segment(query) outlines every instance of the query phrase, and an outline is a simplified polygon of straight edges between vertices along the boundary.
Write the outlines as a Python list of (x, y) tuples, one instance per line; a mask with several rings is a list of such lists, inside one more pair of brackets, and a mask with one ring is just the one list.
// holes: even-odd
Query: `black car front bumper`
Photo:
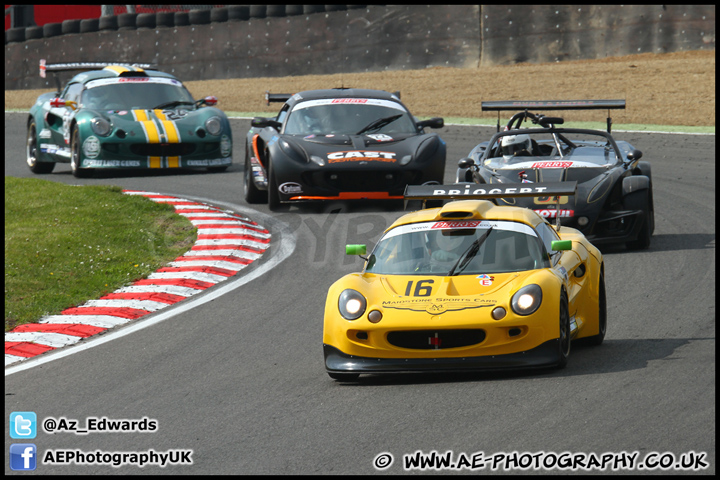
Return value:
[(373, 374), (396, 373), (425, 372), (460, 372), (523, 369), (556, 366), (559, 361), (559, 353), (558, 338), (546, 342), (531, 350), (515, 353), (501, 355), (474, 357), (433, 358), (372, 358), (353, 356), (344, 353), (332, 346), (323, 343), (326, 370), (330, 373), (351, 374)]

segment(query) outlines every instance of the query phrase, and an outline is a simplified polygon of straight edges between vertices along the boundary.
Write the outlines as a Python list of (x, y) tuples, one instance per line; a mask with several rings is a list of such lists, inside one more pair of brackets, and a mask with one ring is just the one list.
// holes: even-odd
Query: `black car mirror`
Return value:
[(279, 130), (281, 128), (282, 124), (271, 118), (261, 117), (254, 117), (251, 121), (251, 126), (259, 128), (272, 127)]
[(639, 160), (642, 156), (643, 155), (641, 151), (636, 149), (628, 153), (627, 158), (631, 161)]
[(417, 124), (419, 128), (429, 127), (432, 128), (444, 128), (444, 119), (439, 117), (435, 117), (430, 119), (429, 119), (418, 122)]
[(459, 159), (458, 166), (459, 168), (463, 168), (466, 169), (470, 168), (474, 165), (474, 161), (470, 158), (464, 158), (460, 160)]
[(542, 126), (547, 128), (551, 125), (560, 125), (564, 124), (564, 119), (560, 117), (544, 117), (539, 120), (539, 122)]

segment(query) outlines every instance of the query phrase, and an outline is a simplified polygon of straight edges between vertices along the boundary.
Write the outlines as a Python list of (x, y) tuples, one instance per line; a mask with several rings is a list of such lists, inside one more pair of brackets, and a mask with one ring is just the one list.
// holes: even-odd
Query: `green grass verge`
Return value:
[(177, 214), (172, 206), (153, 202), (141, 196), (123, 195), (120, 187), (96, 186), (70, 186), (45, 180), (5, 177), (5, 330), (9, 330), (20, 324), (35, 322), (45, 315), (57, 314), (65, 309), (102, 296), (149, 274), (186, 252), (196, 241), (196, 228), (185, 218)]

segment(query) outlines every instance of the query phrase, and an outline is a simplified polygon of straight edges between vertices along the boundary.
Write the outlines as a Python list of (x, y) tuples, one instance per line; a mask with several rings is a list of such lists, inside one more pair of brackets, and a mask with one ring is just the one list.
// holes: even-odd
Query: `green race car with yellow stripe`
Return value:
[[(439, 208), (425, 209), (399, 217), (386, 231), (366, 258), (363, 272), (347, 274), (329, 287), (324, 314), (323, 344), (326, 372), (335, 380), (354, 380), (361, 374), (380, 374), (414, 372), (448, 372), (566, 366), (573, 341), (583, 339), (587, 343), (601, 345), (607, 328), (607, 315), (603, 255), (577, 229), (550, 225), (544, 217), (529, 209), (511, 206), (497, 206), (487, 199), (520, 196), (554, 198), (575, 193), (577, 182), (563, 182), (552, 184), (531, 183), (484, 186), (475, 184), (407, 186), (405, 197), (426, 200), (457, 199)], [(365, 255), (365, 245), (347, 245), (347, 253)]]
[(182, 83), (170, 74), (154, 70), (151, 65), (98, 63), (48, 64), (41, 60), (40, 73), (79, 70), (60, 92), (42, 94), (31, 108), (27, 123), (26, 157), (30, 171), (39, 174), (52, 172), (56, 163), (70, 163), (73, 175), (77, 177), (89, 176), (95, 169), (113, 168), (150, 169), (204, 168), (213, 171), (222, 171), (232, 164), (232, 135), (229, 122), (224, 112), (215, 107), (217, 100), (213, 95), (196, 101)]

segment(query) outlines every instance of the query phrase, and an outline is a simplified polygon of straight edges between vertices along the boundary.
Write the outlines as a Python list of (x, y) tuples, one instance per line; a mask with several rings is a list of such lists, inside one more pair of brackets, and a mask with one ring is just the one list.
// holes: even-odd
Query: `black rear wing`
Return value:
[(293, 94), (287, 94), (283, 93), (277, 94), (270, 93), (269, 91), (266, 91), (265, 95), (266, 105), (270, 105), (271, 102), (280, 103), (284, 103), (291, 98)]
[(158, 65), (152, 64), (120, 62), (81, 62), (69, 63), (47, 64), (45, 59), (41, 59), (39, 63), (40, 77), (42, 78), (46, 78), (46, 72), (77, 71), (85, 71), (96, 70), (111, 66), (121, 66), (131, 68), (136, 68), (150, 70), (156, 70)]
[(621, 99), (608, 99), (604, 100), (566, 100), (512, 101), (493, 101), (481, 102), (481, 111), (498, 111), (498, 132), (500, 129), (500, 111), (523, 111), (534, 110), (538, 111), (545, 110), (587, 110), (608, 109), (607, 122), (607, 132), (611, 131), (612, 121), (609, 110), (626, 108), (626, 101)]
[(538, 183), (490, 184), (477, 184), (473, 183), (446, 185), (407, 185), (404, 194), (405, 200), (429, 200), (433, 199), (448, 200), (455, 200), (459, 199), (474, 200), (519, 197), (537, 197), (554, 196), (575, 195), (577, 187), (577, 181), (570, 182)]
[(536, 110), (582, 110), (605, 109), (626, 109), (626, 104), (625, 100), (569, 100), (565, 101), (557, 100), (550, 100), (548, 101), (495, 101), (481, 102), (481, 107), (482, 111), (501, 111)]
[[(561, 196), (576, 195), (577, 181), (570, 182), (538, 183), (494, 184), (477, 184), (473, 183), (446, 185), (407, 185), (404, 194), (405, 201), (412, 200), (422, 200), (424, 204), (428, 200), (484, 200), (498, 198), (527, 197), (555, 197), (558, 204)], [(561, 215), (556, 215), (558, 227)], [(559, 205), (555, 206), (559, 211)]]

